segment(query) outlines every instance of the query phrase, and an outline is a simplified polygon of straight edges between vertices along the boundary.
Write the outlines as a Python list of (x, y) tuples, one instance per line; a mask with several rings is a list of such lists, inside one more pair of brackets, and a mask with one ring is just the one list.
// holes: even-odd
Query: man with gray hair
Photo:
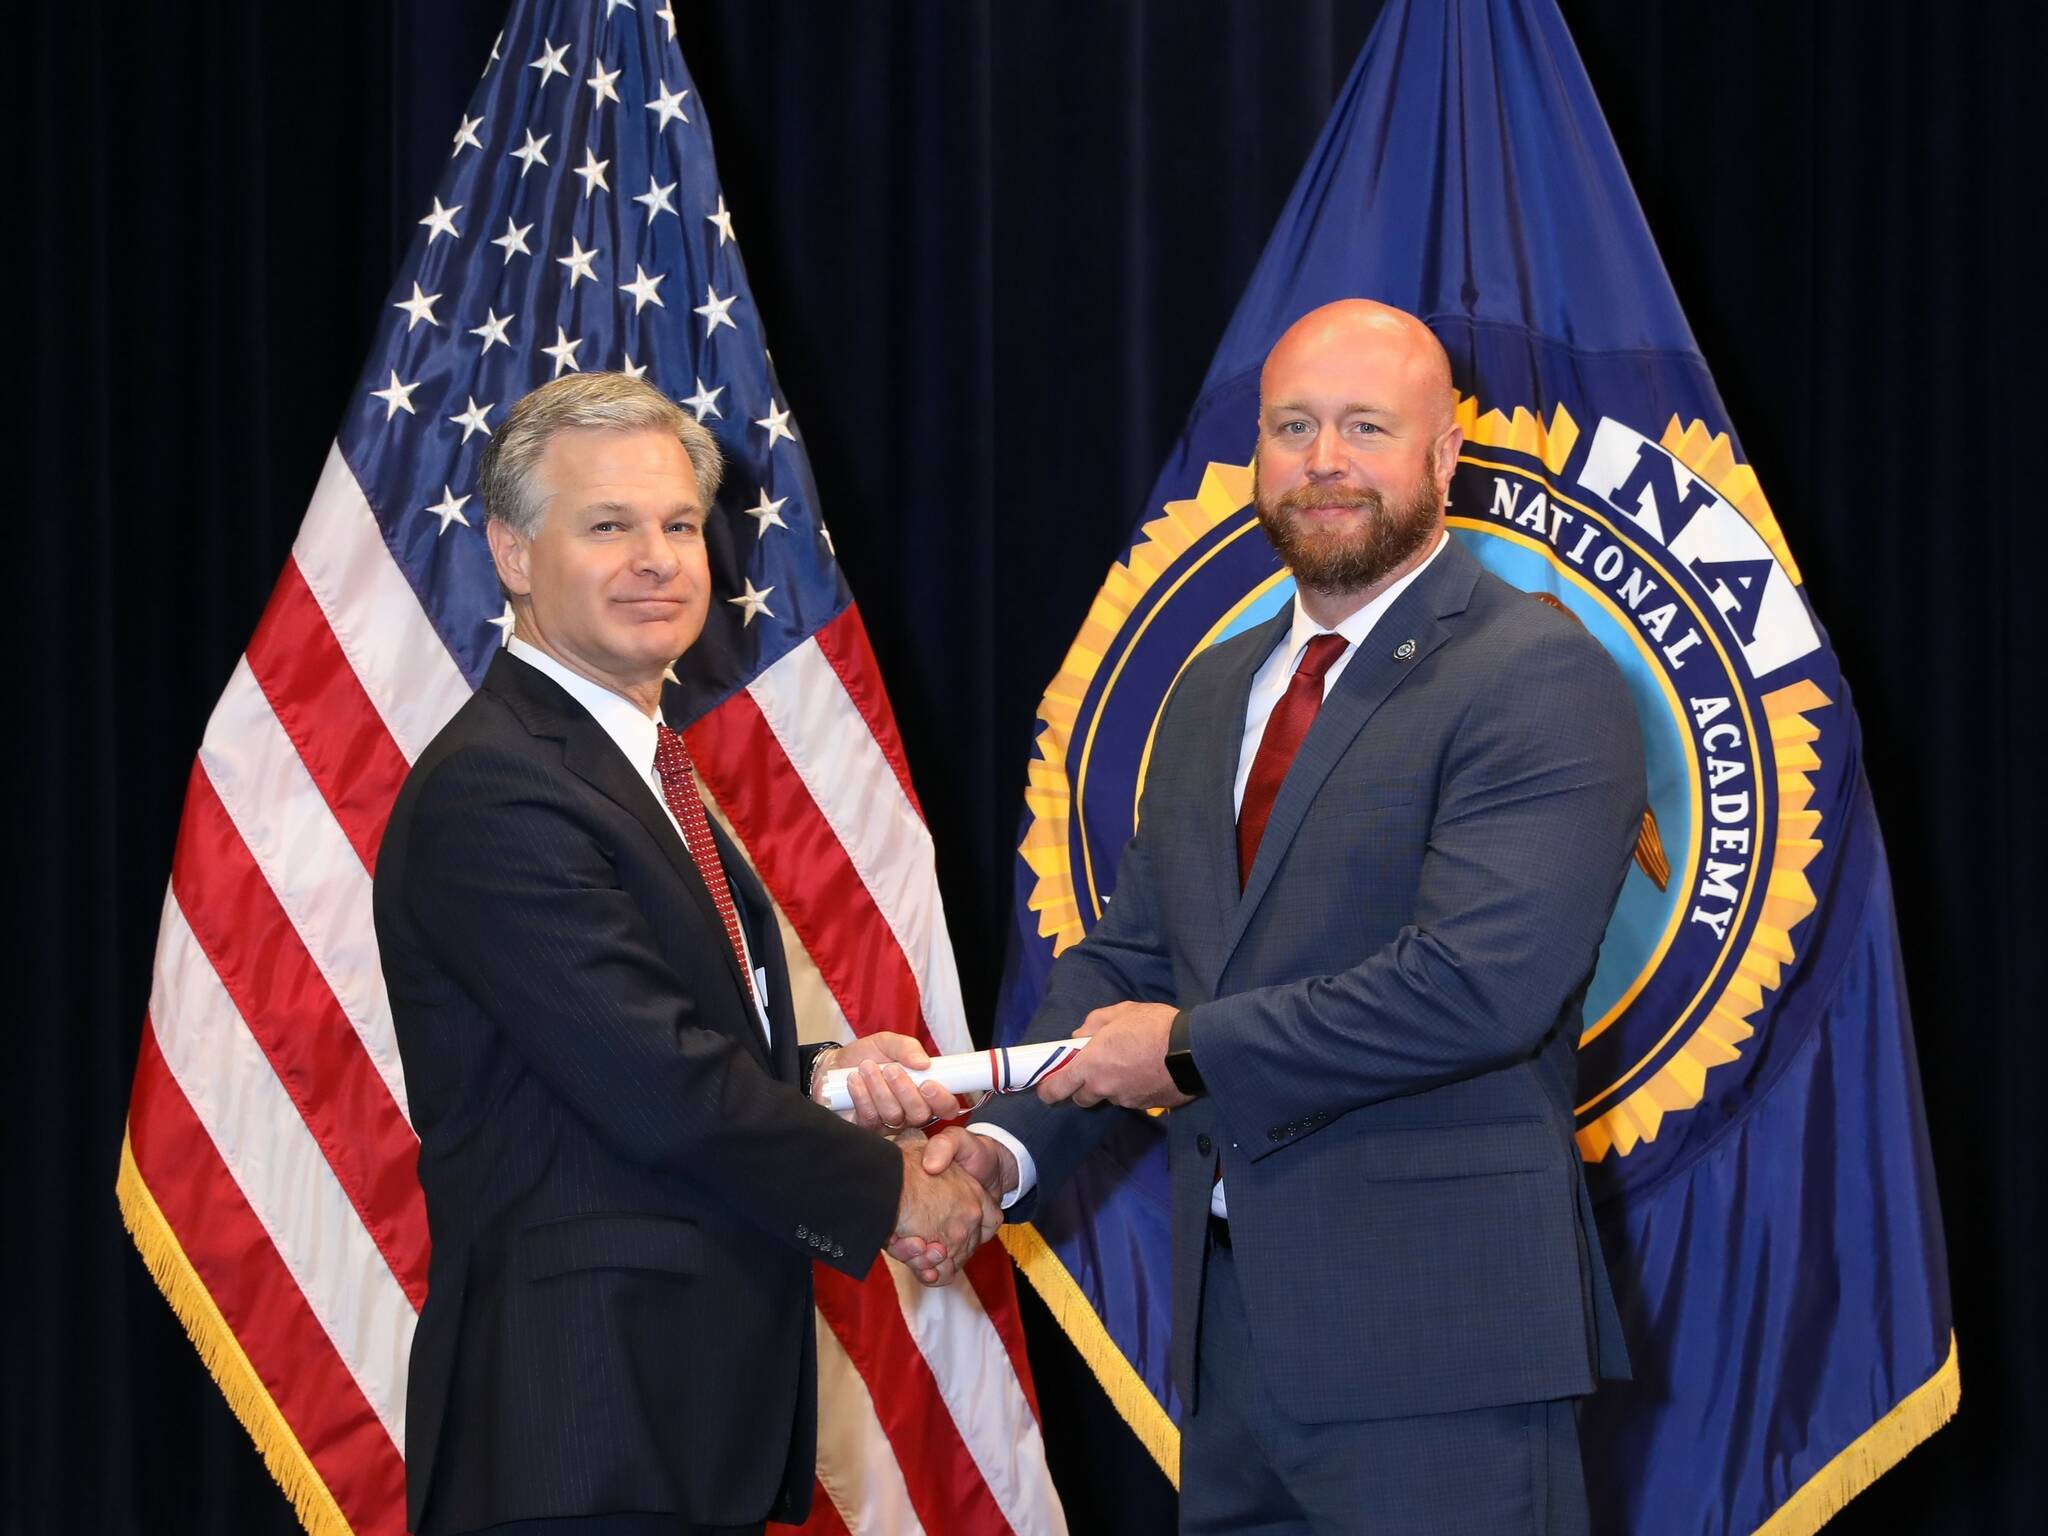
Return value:
[[(961, 1169), (927, 1175), (914, 1149), (870, 1135), (960, 1108), (942, 1089), (917, 1090), (903, 1071), (926, 1060), (912, 1038), (877, 1034), (847, 1047), (798, 1047), (784, 957), (767, 896), (704, 810), (682, 738), (660, 719), (663, 672), (699, 638), (711, 597), (704, 535), (723, 464), (711, 434), (652, 386), (620, 374), (576, 374), (541, 387), (514, 406), (480, 469), (488, 540), (515, 627), (477, 692), (414, 764), (385, 831), (373, 888), (377, 934), (411, 1101), (433, 1249), (427, 1296), (413, 1341), (407, 1407), (408, 1527), (420, 1536), (489, 1529), (629, 1536), (743, 1530), (805, 1518), (813, 1484), (816, 1404), (811, 1261), (862, 1275), (887, 1244), (948, 1276), (997, 1223), (992, 1201)], [(860, 1083), (853, 1126), (804, 1098), (833, 1053)]]

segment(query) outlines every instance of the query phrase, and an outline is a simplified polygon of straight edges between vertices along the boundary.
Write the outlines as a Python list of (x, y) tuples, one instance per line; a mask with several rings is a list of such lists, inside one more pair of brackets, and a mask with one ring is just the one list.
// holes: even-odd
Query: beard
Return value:
[[(1426, 547), (1436, 530), (1445, 501), (1432, 476), (1426, 474), (1410, 496), (1390, 506), (1379, 491), (1300, 486), (1271, 499), (1260, 491), (1254, 474), (1254, 506), (1263, 532), (1300, 587), (1321, 594), (1337, 595), (1372, 587)], [(1297, 514), (1309, 508), (1357, 508), (1366, 512), (1364, 527), (1351, 532), (1315, 527)]]

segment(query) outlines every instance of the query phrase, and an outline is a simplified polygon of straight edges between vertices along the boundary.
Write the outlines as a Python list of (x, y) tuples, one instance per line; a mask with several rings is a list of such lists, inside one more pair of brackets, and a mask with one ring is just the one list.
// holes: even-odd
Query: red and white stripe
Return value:
[[(428, 1240), (404, 1085), (371, 924), (370, 875), (388, 812), (408, 766), (470, 692), (389, 552), (355, 478), (334, 450), (270, 603), (210, 722), (191, 776), (164, 912), (128, 1130), (136, 1169), (204, 1289), (349, 1527), (360, 1533), (403, 1531), (404, 1386), (409, 1345), (426, 1281)], [(927, 834), (865, 633), (851, 608), (686, 733), (712, 797), (776, 900), (790, 940), (806, 1034), (902, 1028), (944, 1051), (969, 1047)], [(927, 1294), (894, 1264), (878, 1264), (864, 1283), (820, 1269), (820, 1498), (809, 1531), (1062, 1532), (1065, 1525), (1045, 1468), (1008, 1263), (992, 1245), (969, 1266), (971, 1285)]]

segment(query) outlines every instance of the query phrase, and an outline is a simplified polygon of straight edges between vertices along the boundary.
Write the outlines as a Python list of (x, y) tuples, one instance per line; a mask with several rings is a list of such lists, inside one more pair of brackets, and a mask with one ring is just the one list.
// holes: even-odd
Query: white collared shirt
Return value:
[[(1250, 690), (1233, 791), (1233, 807), (1241, 810), (1246, 785), (1269, 718), (1285, 693), (1309, 640), (1323, 634), (1335, 634), (1346, 640), (1346, 648), (1323, 674), (1323, 697), (1327, 699), (1337, 680), (1388, 609), (1441, 554), (1449, 535), (1441, 530), (1436, 544), (1422, 562), (1333, 628), (1326, 629), (1307, 614), (1296, 591), (1291, 628), (1255, 672)], [(1006, 1209), (1036, 1186), (1035, 1162), (1021, 1141), (1000, 1127), (976, 1123), (970, 1129), (997, 1139), (1014, 1153), (1020, 1174), (1017, 1189), (1001, 1201)], [(1212, 1186), (1210, 1206), (1213, 1215), (1227, 1218), (1227, 1200), (1222, 1179)]]
[[(549, 654), (514, 634), (506, 647), (516, 657), (553, 680), (598, 723), (653, 794), (656, 802), (687, 848), (687, 840), (669, 805), (656, 764), (659, 718), (645, 713), (631, 700), (571, 670)], [(772, 1041), (772, 1030), (765, 1010), (766, 974), (753, 966), (743, 924), (740, 925), (740, 939), (743, 962), (753, 976), (756, 1009), (763, 1032)]]

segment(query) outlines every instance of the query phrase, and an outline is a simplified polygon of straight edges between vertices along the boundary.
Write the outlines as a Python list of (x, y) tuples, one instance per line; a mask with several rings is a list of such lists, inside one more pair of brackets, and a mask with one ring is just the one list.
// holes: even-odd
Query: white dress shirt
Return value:
[[(1275, 646), (1254, 675), (1249, 694), (1233, 792), (1233, 810), (1241, 810), (1246, 785), (1270, 716), (1284, 695), (1309, 641), (1322, 634), (1337, 634), (1348, 644), (1323, 675), (1323, 696), (1326, 700), (1346, 667), (1391, 605), (1439, 556), (1449, 535), (1442, 532), (1426, 559), (1332, 629), (1326, 629), (1305, 612), (1297, 591), (1293, 607), (1293, 622), (1285, 638)], [(1023, 1142), (998, 1126), (976, 1123), (970, 1129), (998, 1140), (1015, 1154), (1019, 1172), (1019, 1186), (1001, 1201), (1005, 1209), (1036, 1186), (1035, 1163)], [(1211, 1214), (1227, 1218), (1227, 1200), (1223, 1181), (1219, 1179), (1211, 1189)]]
[[(506, 649), (559, 685), (596, 721), (645, 783), (686, 848), (687, 839), (669, 806), (663, 784), (656, 768), (659, 716), (646, 714), (633, 701), (577, 673), (515, 634)], [(753, 976), (755, 1005), (761, 1028), (772, 1044), (772, 1030), (765, 1010), (766, 972), (753, 966), (743, 924), (739, 926), (743, 962)]]

